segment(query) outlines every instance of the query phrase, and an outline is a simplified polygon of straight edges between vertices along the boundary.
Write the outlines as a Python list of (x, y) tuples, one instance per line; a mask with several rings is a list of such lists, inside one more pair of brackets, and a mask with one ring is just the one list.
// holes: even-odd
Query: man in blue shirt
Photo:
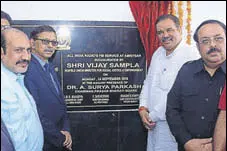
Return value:
[(189, 62), (184, 64), (178, 73), (176, 80), (172, 88), (168, 94), (166, 115), (169, 126), (172, 133), (175, 137), (178, 144), (179, 151), (187, 150), (188, 151), (201, 151), (205, 150), (212, 151), (212, 138), (218, 114), (218, 104), (220, 95), (223, 89), (226, 77), (226, 26), (222, 22), (215, 20), (206, 20), (197, 29), (194, 35), (194, 39), (197, 43), (197, 47), (202, 57), (201, 59)]
[[(3, 121), (2, 120), (1, 118), (1, 151), (15, 151), (14, 146), (12, 142), (11, 138), (5, 125)], [(9, 27), (10, 27), (10, 25), (12, 21), (11, 17), (10, 16), (10, 15), (3, 11), (1, 11), (1, 30), (3, 30)]]
[(17, 29), (12, 28), (8, 28), (1, 31), (1, 117), (9, 133), (13, 143), (16, 151), (42, 151), (43, 145), (43, 130), (39, 118), (34, 100), (27, 90), (24, 85), (24, 77), (22, 74), (26, 72), (28, 67), (29, 62), (31, 57), (31, 49), (28, 37), (25, 33)]
[(72, 144), (72, 140), (70, 132), (69, 121), (68, 116), (66, 112), (66, 106), (63, 93), (60, 87), (59, 81), (56, 72), (55, 72), (52, 64), (48, 60), (53, 55), (58, 44), (57, 40), (57, 36), (55, 30), (50, 26), (43, 25), (36, 28), (31, 33), (32, 54), (31, 61), (27, 72), (25, 76), (25, 84), (29, 91), (31, 93), (35, 100), (40, 118), (43, 127), (44, 133), (44, 151), (54, 151), (71, 150)]

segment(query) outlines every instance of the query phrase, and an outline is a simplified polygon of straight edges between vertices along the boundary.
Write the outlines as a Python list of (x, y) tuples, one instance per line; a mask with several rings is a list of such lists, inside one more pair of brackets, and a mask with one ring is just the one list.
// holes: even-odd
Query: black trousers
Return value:
[(69, 151), (68, 149), (61, 147), (63, 148), (58, 148), (50, 144), (44, 144), (43, 151)]

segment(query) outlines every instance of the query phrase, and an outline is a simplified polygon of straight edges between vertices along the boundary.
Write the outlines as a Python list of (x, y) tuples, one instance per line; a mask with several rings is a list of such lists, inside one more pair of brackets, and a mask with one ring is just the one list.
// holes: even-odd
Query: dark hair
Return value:
[(198, 41), (198, 32), (201, 27), (207, 24), (216, 24), (220, 25), (223, 29), (225, 33), (226, 36), (226, 25), (223, 23), (217, 20), (207, 20), (203, 22), (197, 27), (197, 28), (193, 36), (193, 38), (197, 43)]
[(8, 14), (5, 12), (1, 10), (1, 19), (5, 19), (9, 22), (10, 26), (12, 23), (12, 19), (9, 14)]
[(56, 32), (51, 26), (45, 25), (41, 25), (43, 26), (36, 27), (30, 34), (30, 38), (33, 39), (37, 38), (39, 36), (37, 35), (43, 32), (54, 32), (56, 36)]
[(175, 25), (178, 29), (180, 27), (180, 23), (178, 18), (176, 16), (169, 14), (165, 14), (160, 16), (159, 16), (155, 23), (155, 26), (161, 21), (168, 19), (172, 20), (175, 24)]
[(3, 50), (4, 54), (6, 54), (6, 37), (4, 33), (2, 31), (1, 33), (1, 47)]

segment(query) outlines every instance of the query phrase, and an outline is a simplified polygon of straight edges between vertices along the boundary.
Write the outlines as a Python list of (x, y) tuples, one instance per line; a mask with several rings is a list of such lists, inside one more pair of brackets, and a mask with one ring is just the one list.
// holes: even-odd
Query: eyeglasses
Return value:
[(41, 41), (43, 45), (49, 45), (50, 42), (52, 45), (53, 46), (57, 46), (58, 45), (58, 41), (53, 41), (46, 39), (34, 38), (36, 40), (40, 40)]
[(1, 25), (1, 31), (7, 29), (12, 27), (9, 25)]
[(225, 39), (224, 37), (218, 36), (216, 37), (211, 38), (213, 37), (210, 38), (204, 38), (198, 43), (205, 45), (211, 45), (212, 41), (217, 44), (221, 44)]

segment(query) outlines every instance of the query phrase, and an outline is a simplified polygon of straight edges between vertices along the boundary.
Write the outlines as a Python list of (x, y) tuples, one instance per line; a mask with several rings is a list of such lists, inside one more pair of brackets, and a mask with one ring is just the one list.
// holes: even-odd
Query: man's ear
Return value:
[(198, 42), (196, 42), (196, 46), (199, 51), (199, 46)]
[(34, 39), (30, 39), (30, 43), (32, 50), (35, 48), (35, 43)]
[(181, 34), (182, 36), (182, 27), (180, 27), (182, 26), (178, 27), (178, 29), (177, 29)]
[(199, 44), (200, 43), (196, 42), (196, 46), (198, 51), (199, 51), (200, 55), (202, 56), (200, 49)]
[(1, 46), (1, 60), (5, 54), (3, 48)]

